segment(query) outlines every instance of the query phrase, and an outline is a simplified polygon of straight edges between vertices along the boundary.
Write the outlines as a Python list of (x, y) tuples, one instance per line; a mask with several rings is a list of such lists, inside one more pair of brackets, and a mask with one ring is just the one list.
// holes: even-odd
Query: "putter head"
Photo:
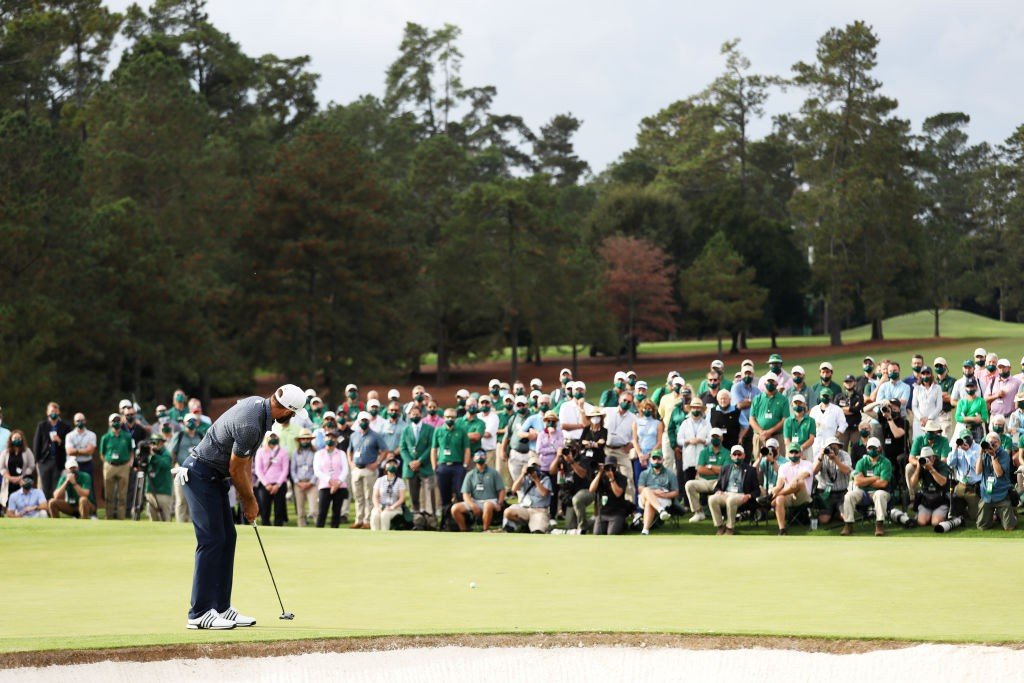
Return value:
[(293, 620), (295, 617), (294, 613), (286, 612), (282, 612), (282, 613), (279, 618), (279, 619), (284, 620)]

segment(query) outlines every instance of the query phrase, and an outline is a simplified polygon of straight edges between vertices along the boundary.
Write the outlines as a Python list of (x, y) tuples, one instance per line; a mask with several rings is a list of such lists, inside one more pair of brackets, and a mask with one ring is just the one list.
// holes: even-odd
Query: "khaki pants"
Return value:
[(402, 515), (402, 510), (386, 510), (382, 511), (378, 508), (374, 508), (371, 513), (370, 520), (371, 530), (387, 532), (391, 530), (390, 527), (391, 523), (394, 518)]
[(718, 492), (708, 497), (708, 505), (714, 525), (718, 527), (722, 526), (722, 507), (724, 506), (726, 510), (726, 527), (731, 529), (734, 528), (738, 509), (743, 502), (744, 494), (740, 493), (734, 493)]
[[(512, 450), (508, 460), (508, 466), (510, 477), (513, 482), (520, 476), (527, 465), (530, 457), (530, 452), (526, 453), (522, 453)], [(508, 488), (511, 489), (511, 483)]]
[(633, 475), (633, 469), (631, 459), (632, 447), (629, 445), (621, 447), (606, 447), (605, 452), (606, 457), (613, 456), (617, 458), (617, 466), (619, 473), (625, 477), (627, 482), (626, 495), (626, 500), (632, 502), (636, 494), (636, 490)]
[(687, 482), (685, 486), (685, 492), (691, 509), (696, 513), (701, 511), (700, 498), (700, 494), (704, 493), (709, 494), (713, 492), (715, 488), (717, 480), (713, 479), (705, 479), (699, 476), (698, 478)]
[(130, 464), (114, 465), (105, 462), (104, 469), (104, 489), (106, 493), (106, 519), (125, 519), (126, 515), (128, 484), (130, 473)]
[(48, 502), (49, 516), (55, 518), (59, 518), (61, 512), (72, 516), (76, 514), (82, 519), (87, 519), (95, 512), (95, 508), (88, 498), (79, 498), (78, 505), (73, 505), (62, 499), (53, 499)]
[(980, 503), (980, 498), (977, 492), (977, 485), (972, 489), (968, 489), (967, 483), (959, 482), (954, 489), (954, 498), (958, 498), (964, 500), (967, 508), (968, 521), (976, 522), (978, 518), (978, 514)]
[(485, 450), (486, 464), (488, 468), (497, 469), (496, 454), (496, 450)]
[(506, 490), (510, 490), (513, 482), (514, 481), (511, 475), (509, 459), (507, 453), (496, 458), (498, 461), (498, 466), (497, 468), (502, 479)]
[(947, 412), (948, 413), (941, 413), (938, 419), (938, 421), (942, 429), (942, 433), (953, 445), (954, 441), (954, 428), (955, 424), (952, 418), (952, 414)]
[(161, 494), (147, 493), (145, 497), (147, 504), (148, 515), (151, 521), (172, 521), (172, 516), (173, 496), (168, 494)]
[(530, 531), (547, 533), (549, 524), (549, 511), (547, 507), (543, 508), (528, 508), (518, 505), (511, 505), (504, 513), (505, 519), (511, 521), (528, 522)]
[(842, 509), (843, 522), (853, 523), (855, 519), (856, 508), (867, 496), (873, 501), (875, 509), (875, 518), (877, 522), (884, 522), (890, 497), (890, 493), (886, 490), (876, 490), (872, 492), (866, 491), (855, 486), (851, 486), (844, 498)]
[(293, 492), (296, 504), (297, 512), (297, 523), (299, 527), (304, 527), (308, 524), (306, 517), (309, 513), (315, 520), (318, 510), (319, 491), (316, 485), (308, 489), (302, 488), (298, 482), (293, 485)]
[(976, 524), (978, 529), (984, 530), (992, 527), (993, 513), (1000, 520), (1003, 530), (1013, 530), (1017, 525), (1017, 521), (1016, 514), (1008, 498), (996, 503), (991, 503), (983, 502), (980, 509)]
[(174, 506), (175, 518), (178, 523), (187, 523), (191, 522), (190, 512), (187, 501), (185, 498), (183, 488), (176, 478), (174, 480)]
[(352, 493), (355, 500), (355, 523), (364, 524), (369, 524), (372, 506), (372, 493), (377, 476), (375, 468), (360, 468), (356, 467), (352, 475)]

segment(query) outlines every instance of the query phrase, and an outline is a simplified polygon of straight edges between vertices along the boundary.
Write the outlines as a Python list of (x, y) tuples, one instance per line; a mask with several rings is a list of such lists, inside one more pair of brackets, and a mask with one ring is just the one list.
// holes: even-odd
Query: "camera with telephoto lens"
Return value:
[(908, 529), (913, 529), (916, 525), (915, 520), (906, 513), (898, 508), (893, 508), (890, 512), (890, 518), (893, 523), (898, 524)]
[(148, 466), (148, 461), (151, 454), (151, 445), (147, 440), (139, 444), (133, 466), (133, 470), (146, 470)]
[(579, 439), (572, 439), (565, 442), (563, 449), (563, 456), (570, 460), (578, 460), (581, 452), (581, 443)]
[(535, 475), (538, 471), (538, 467), (535, 465), (530, 465), (525, 469), (527, 476), (531, 476)]
[(957, 516), (949, 519), (934, 526), (934, 531), (937, 533), (947, 533), (962, 526), (964, 522), (964, 516)]
[(605, 472), (613, 472), (617, 471), (617, 465), (610, 463), (604, 463), (602, 467)]
[(769, 448), (765, 446), (762, 446), (759, 451), (760, 455), (763, 456), (768, 456), (770, 452)]

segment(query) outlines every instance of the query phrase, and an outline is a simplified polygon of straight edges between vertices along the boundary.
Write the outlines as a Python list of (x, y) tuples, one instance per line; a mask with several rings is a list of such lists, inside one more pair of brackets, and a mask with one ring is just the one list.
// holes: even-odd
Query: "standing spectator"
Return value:
[(625, 372), (619, 371), (614, 374), (613, 386), (602, 393), (599, 403), (600, 407), (609, 408), (613, 408), (618, 406), (622, 393), (627, 391), (627, 383), (628, 379)]
[(345, 452), (339, 448), (334, 436), (328, 434), (323, 448), (314, 454), (313, 471), (316, 478), (319, 498), (317, 508), (316, 527), (321, 529), (325, 526), (328, 508), (331, 512), (331, 528), (338, 528), (341, 523), (342, 505), (348, 496), (349, 460)]
[(212, 424), (212, 420), (203, 413), (202, 402), (197, 398), (193, 397), (188, 400), (188, 405), (189, 413), (197, 417), (199, 423), (197, 428), (201, 435), (205, 435), (206, 432)]
[(787, 535), (787, 511), (788, 507), (804, 505), (811, 502), (811, 497), (813, 470), (814, 465), (809, 461), (803, 459), (798, 444), (794, 442), (787, 447), (788, 461), (779, 467), (775, 488), (772, 492), (773, 504), (779, 531), (777, 535)]
[(558, 511), (559, 495), (560, 486), (556, 478), (552, 476), (551, 468), (556, 459), (562, 452), (564, 445), (564, 436), (558, 427), (557, 416), (554, 412), (550, 410), (543, 414), (543, 427), (537, 438), (537, 455), (542, 474), (551, 478), (550, 517), (555, 520)]
[(790, 387), (783, 391), (784, 396), (791, 401), (793, 396), (797, 394), (808, 396), (810, 392), (810, 387), (806, 384), (805, 377), (805, 372), (802, 366), (796, 365), (791, 370), (791, 377), (792, 381)]
[(844, 499), (843, 512), (844, 527), (840, 535), (848, 536), (852, 534), (857, 504), (864, 502), (873, 502), (875, 511), (875, 536), (885, 536), (884, 523), (890, 498), (891, 483), (893, 479), (893, 467), (888, 458), (882, 457), (881, 444), (877, 438), (871, 437), (867, 444), (867, 453), (854, 467), (853, 482)]
[(605, 450), (607, 455), (614, 455), (617, 459), (620, 470), (627, 479), (627, 499), (634, 500), (635, 492), (631, 461), (632, 457), (631, 448), (633, 429), (636, 419), (635, 415), (630, 411), (633, 397), (632, 392), (627, 389), (621, 391), (617, 408), (607, 410), (605, 423), (608, 431), (608, 442)]
[[(276, 434), (270, 433), (264, 436), (263, 446), (256, 453), (253, 465), (253, 470), (258, 483), (256, 494), (259, 505), (261, 522), (265, 527), (271, 524), (271, 511), (273, 507), (274, 526), (283, 526), (286, 515), (286, 487), (290, 469), (290, 454), (282, 447)], [(312, 439), (312, 433), (307, 429), (303, 429), (299, 434), (300, 439), (306, 439), (308, 444)]]
[[(756, 470), (746, 462), (745, 453), (741, 445), (731, 446), (730, 453), (731, 462), (724, 466), (715, 484), (714, 492), (708, 497), (708, 505), (717, 535), (734, 535), (738, 510), (745, 506), (759, 494), (758, 476)], [(726, 508), (726, 517), (723, 524), (722, 507)]]
[(935, 381), (941, 391), (941, 397), (942, 403), (938, 420), (947, 439), (952, 439), (954, 431), (951, 397), (956, 381), (949, 375), (947, 361), (942, 357), (936, 357), (933, 363), (933, 368), (935, 375)]
[(170, 419), (181, 424), (188, 413), (187, 402), (187, 397), (183, 389), (178, 388), (174, 393), (172, 399), (172, 406), (168, 412)]
[(765, 386), (771, 374), (775, 374), (775, 380), (779, 391), (784, 394), (787, 390), (793, 386), (793, 382), (792, 378), (784, 369), (781, 355), (774, 353), (770, 355), (767, 363), (768, 367), (768, 371), (758, 380), (758, 387), (761, 392), (766, 391)]
[[(128, 476), (127, 499), (130, 503), (136, 499), (135, 492), (136, 484), (139, 479), (139, 469), (135, 466), (139, 459), (134, 457), (142, 447), (148, 447), (149, 430), (139, 419), (138, 410), (133, 401), (124, 398), (119, 404), (119, 411), (122, 417), (122, 429), (130, 435), (133, 457), (132, 467)], [(139, 498), (144, 501), (144, 492), (140, 492)], [(128, 509), (129, 517), (134, 513), (134, 509)], [(144, 484), (144, 472), (141, 480)], [(198, 399), (192, 399), (197, 403)], [(190, 406), (194, 404), (191, 400)]]
[(42, 491), (34, 487), (34, 479), (26, 474), (21, 480), (19, 489), (11, 494), (6, 505), (6, 518), (48, 518), (48, 506)]
[[(401, 437), (406, 425), (401, 413), (401, 407), (399, 401), (391, 401), (387, 407), (386, 418), (377, 431), (383, 441), (384, 445), (381, 459), (385, 461), (399, 458), (399, 454)], [(378, 472), (378, 476), (383, 473)]]
[(592, 480), (589, 489), (590, 494), (598, 501), (596, 509), (593, 531), (594, 535), (619, 535), (623, 533), (625, 528), (625, 517), (628, 511), (628, 504), (626, 500), (626, 480), (618, 470), (618, 463), (613, 455), (605, 460)]
[[(754, 367), (752, 361), (746, 360), (741, 367), (741, 380), (733, 385), (731, 402), (740, 412), (740, 443), (746, 442), (751, 427), (750, 422), (751, 408), (755, 398), (761, 393), (754, 382)], [(756, 451), (759, 444), (755, 444)]]
[[(169, 446), (169, 450), (172, 460), (172, 473), (176, 472), (182, 465), (193, 449), (201, 443), (202, 437), (198, 431), (199, 419), (189, 413), (184, 419), (182, 429), (172, 437)], [(190, 512), (184, 495), (182, 483), (175, 476), (173, 485), (175, 518), (178, 523), (186, 523), (191, 522)]]
[(551, 393), (552, 404), (557, 408), (565, 401), (571, 398), (572, 390), (569, 385), (573, 383), (573, 375), (571, 369), (567, 368), (563, 368), (559, 374), (559, 380), (560, 386), (554, 389)]
[(848, 374), (844, 379), (842, 394), (835, 397), (835, 402), (842, 412), (846, 422), (845, 429), (839, 436), (842, 446), (848, 450), (850, 446), (858, 442), (858, 427), (860, 423), (864, 402), (864, 397), (856, 387), (856, 377)]
[(668, 427), (670, 418), (674, 410), (681, 400), (681, 392), (686, 383), (684, 379), (677, 372), (670, 378), (670, 389), (662, 393), (657, 402), (659, 416), (666, 423), (666, 428)]
[(557, 410), (560, 423), (567, 440), (581, 439), (585, 422), (584, 418), (590, 405), (585, 401), (586, 385), (582, 382), (570, 382), (566, 387), (566, 396)]
[(100, 438), (99, 450), (104, 462), (103, 472), (106, 507), (106, 519), (126, 519), (128, 487), (132, 464), (134, 462), (133, 443), (130, 433), (123, 427), (121, 414), (113, 413), (108, 418), (109, 430)]
[(17, 429), (12, 432), (7, 446), (0, 455), (0, 475), (2, 479), (0, 486), (0, 508), (7, 508), (9, 496), (18, 490), (24, 477), (33, 475), (36, 471), (36, 462), (33, 452), (26, 446), (24, 433)]
[(518, 478), (513, 482), (512, 491), (520, 496), (518, 504), (508, 507), (504, 512), (504, 529), (509, 532), (516, 531), (515, 522), (527, 522), (531, 533), (544, 533), (548, 531), (550, 518), (549, 513), (551, 490), (551, 480), (542, 474), (537, 457), (532, 456)]
[(6, 449), (12, 431), (3, 425), (3, 417), (2, 406), (0, 406), (0, 452)]
[(62, 513), (83, 519), (87, 519), (93, 516), (96, 510), (94, 495), (92, 489), (92, 479), (88, 474), (79, 472), (77, 461), (73, 458), (68, 458), (65, 463), (65, 472), (59, 477), (53, 498), (48, 501), (49, 517), (58, 518)]
[[(819, 382), (814, 385), (811, 389), (811, 394), (808, 398), (810, 404), (817, 405), (820, 401), (820, 395), (822, 391), (828, 390), (833, 397), (839, 394), (842, 390), (840, 386), (832, 380), (833, 376), (833, 367), (831, 363), (826, 361), (821, 363), (819, 367)], [(907, 389), (907, 395), (909, 398), (909, 386)]]
[(706, 405), (714, 405), (717, 401), (717, 394), (721, 385), (721, 373), (717, 370), (712, 370), (708, 371), (706, 379), (700, 386), (705, 390), (698, 392), (698, 396)]
[(815, 441), (817, 426), (815, 421), (809, 417), (804, 396), (798, 394), (791, 396), (792, 408), (792, 415), (785, 420), (783, 431), (783, 441), (786, 448), (792, 443), (798, 444), (802, 458), (811, 462), (814, 461), (813, 445)]
[(585, 418), (585, 426), (582, 432), (580, 440), (583, 451), (584, 457), (590, 458), (596, 463), (600, 464), (606, 462), (605, 447), (607, 443), (607, 428), (603, 425), (604, 413), (600, 407), (588, 406)]
[(435, 430), (444, 424), (444, 419), (442, 411), (440, 411), (438, 403), (434, 399), (430, 399), (427, 403), (426, 415), (423, 419), (424, 423), (435, 429)]
[(526, 427), (530, 418), (527, 398), (523, 396), (515, 396), (514, 401), (516, 414), (510, 418), (506, 426), (506, 433), (503, 440), (502, 451), (507, 459), (510, 477), (513, 481), (518, 478), (528, 461), (531, 443), (529, 431)]
[(408, 413), (409, 422), (403, 432), (400, 447), (400, 451), (403, 467), (403, 473), (414, 512), (427, 512), (433, 516), (436, 512), (436, 481), (431, 460), (431, 450), (434, 428), (422, 421), (421, 409), (418, 405), (410, 406)]
[(490, 396), (485, 395), (480, 397), (478, 402), (480, 410), (478, 417), (484, 424), (484, 431), (480, 443), (480, 447), (485, 453), (488, 467), (497, 470), (496, 454), (497, 450), (497, 440), (499, 420), (498, 415), (494, 412), (492, 400)]
[(373, 494), (373, 509), (371, 513), (371, 529), (375, 531), (390, 531), (393, 519), (401, 515), (403, 503), (405, 496), (405, 484), (399, 475), (400, 467), (397, 461), (389, 458), (384, 465), (384, 475), (374, 481)]
[(1010, 456), (1005, 450), (999, 447), (1000, 440), (997, 434), (989, 433), (981, 444), (981, 455), (976, 464), (975, 472), (981, 476), (980, 495), (982, 503), (978, 514), (977, 527), (983, 531), (992, 527), (994, 515), (998, 517), (1004, 530), (1011, 531), (1016, 528), (1017, 520), (1014, 508), (1009, 498), (1009, 492), (1013, 484)]
[(659, 408), (659, 415), (660, 413), (660, 400), (667, 394), (673, 393), (673, 380), (677, 377), (679, 377), (679, 373), (672, 369), (667, 375), (666, 382), (661, 386), (656, 389), (651, 397), (652, 402)]
[(633, 471), (634, 479), (638, 480), (641, 472), (647, 467), (651, 453), (655, 450), (661, 450), (662, 439), (665, 426), (663, 422), (658, 418), (654, 404), (649, 400), (644, 400), (639, 407), (639, 416), (634, 423), (632, 444), (636, 457), (633, 461)]
[(931, 366), (921, 366), (912, 391), (912, 409), (914, 416), (914, 424), (913, 437), (918, 437), (923, 433), (925, 425), (930, 421), (938, 422), (942, 409), (942, 388), (935, 383)]
[(471, 397), (466, 400), (464, 416), (458, 418), (456, 424), (466, 433), (470, 449), (472, 453), (482, 449), (483, 438), (486, 431), (486, 425), (479, 417), (479, 405), (477, 399)]
[(358, 414), (358, 429), (353, 432), (348, 451), (349, 468), (352, 472), (352, 492), (355, 502), (355, 520), (350, 527), (354, 529), (369, 529), (373, 502), (373, 487), (377, 477), (377, 472), (382, 460), (382, 453), (385, 449), (383, 441), (377, 433), (371, 429), (372, 415), (366, 411)]
[(501, 514), (505, 494), (503, 481), (497, 471), (487, 465), (486, 455), (478, 451), (473, 458), (474, 466), (464, 478), (461, 490), (462, 501), (453, 505), (451, 513), (460, 531), (467, 531), (475, 518), (481, 520), (483, 531), (488, 532), (495, 516)]
[(410, 411), (414, 406), (420, 409), (421, 418), (426, 407), (426, 392), (423, 385), (416, 385), (412, 391), (412, 398), (403, 408), (403, 412), (407, 419)]
[(1003, 358), (998, 360), (996, 373), (991, 374), (982, 387), (985, 400), (988, 405), (990, 415), (1001, 415), (1007, 418), (1014, 409), (1014, 399), (1021, 386), (1020, 379), (1011, 376), (1011, 365), (1008, 359)]
[(353, 384), (348, 384), (345, 389), (346, 400), (339, 405), (336, 412), (339, 414), (346, 414), (348, 423), (353, 423), (357, 422), (359, 414), (367, 409), (365, 405), (358, 400), (359, 394), (357, 385)]
[(730, 392), (725, 389), (720, 389), (717, 394), (715, 403), (713, 403), (709, 411), (708, 417), (711, 427), (720, 429), (724, 432), (723, 443), (728, 449), (739, 443), (740, 425), (740, 411), (732, 405)]
[(978, 382), (971, 378), (964, 383), (964, 395), (957, 403), (956, 422), (970, 429), (975, 440), (980, 442), (985, 432), (985, 426), (989, 420), (989, 413), (986, 401), (983, 397), (978, 395), (979, 391)]
[(164, 435), (158, 431), (150, 436), (151, 451), (147, 463), (145, 475), (145, 497), (150, 521), (164, 521), (168, 522), (172, 520), (173, 495), (171, 468), (171, 454), (164, 448), (165, 440)]
[(309, 403), (308, 415), (314, 426), (314, 428), (319, 428), (323, 421), (323, 417), (326, 411), (322, 399), (318, 396), (315, 395), (310, 398)]
[[(789, 416), (789, 402), (779, 391), (776, 378), (771, 377), (770, 372), (765, 381), (765, 393), (758, 392), (755, 396), (750, 409), (749, 422), (750, 427), (753, 432), (753, 449), (758, 452), (768, 438), (776, 437), (782, 431), (785, 419)], [(748, 375), (744, 374), (744, 382)]]
[[(310, 440), (303, 438), (299, 438), (299, 447), (290, 459), (290, 473), (297, 517), (297, 526), (302, 527), (308, 526), (308, 517), (317, 518), (318, 481), (314, 469), (315, 451)], [(336, 430), (332, 428), (324, 437), (324, 446), (329, 439), (335, 446), (337, 443)], [(324, 415), (335, 415), (329, 411)], [(321, 424), (327, 424), (326, 417)], [(300, 437), (304, 434), (300, 431)]]
[[(720, 429), (712, 429), (708, 421), (704, 419), (703, 402), (698, 398), (694, 398), (688, 403), (689, 413), (688, 417), (680, 422), (676, 432), (676, 445), (680, 450), (680, 465), (681, 469), (677, 478), (679, 484), (684, 490), (687, 485), (697, 477), (697, 471), (700, 455), (711, 439), (717, 439), (720, 446), (723, 442), (724, 432)], [(700, 512), (699, 508), (691, 511), (695, 513)], [(679, 409), (684, 408), (681, 403)], [(718, 432), (712, 435), (712, 431)]]
[[(950, 394), (950, 401), (955, 413), (959, 400), (965, 395), (965, 386), (968, 379), (974, 379), (974, 363), (969, 359), (965, 359), (962, 364), (962, 377), (957, 379)], [(959, 431), (957, 428), (955, 431)]]
[[(456, 404), (455, 408), (456, 412), (456, 418), (462, 418), (466, 413), (466, 405), (470, 395), (468, 389), (463, 388), (456, 391)], [(534, 390), (531, 395), (534, 396), (539, 395), (539, 390)]]
[(858, 376), (856, 382), (856, 390), (866, 399), (874, 392), (875, 384), (874, 369), (875, 371), (875, 362), (872, 356), (865, 356), (862, 360), (862, 375)]
[(74, 418), (74, 429), (69, 432), (66, 438), (66, 455), (75, 457), (79, 464), (79, 471), (93, 475), (93, 457), (97, 450), (97, 437), (95, 433), (87, 428), (86, 418), (83, 413), (75, 413)]
[(651, 458), (650, 467), (643, 472), (638, 482), (638, 487), (640, 491), (639, 499), (643, 517), (642, 535), (648, 535), (656, 514), (663, 520), (667, 519), (669, 515), (667, 508), (680, 495), (680, 489), (676, 475), (664, 467), (664, 460), (661, 452), (655, 452)]
[(816, 436), (813, 447), (814, 460), (820, 455), (823, 448), (833, 437), (839, 437), (845, 431), (847, 424), (846, 417), (841, 409), (833, 403), (833, 392), (829, 389), (822, 389), (818, 395), (818, 404), (810, 409), (809, 415), (816, 425)]
[(874, 395), (874, 401), (898, 401), (900, 406), (900, 414), (906, 418), (907, 409), (911, 408), (911, 387), (900, 381), (900, 364), (891, 360), (888, 364), (888, 374), (879, 384)]
[(67, 457), (65, 439), (67, 435), (71, 430), (71, 426), (60, 419), (61, 411), (59, 404), (50, 401), (47, 405), (46, 418), (37, 425), (32, 445), (32, 450), (35, 455), (40, 487), (47, 498), (51, 498), (55, 487), (55, 483), (61, 471), (61, 466)]
[(436, 473), (441, 507), (450, 506), (454, 501), (453, 497), (460, 494), (463, 479), (467, 468), (470, 463), (470, 449), (468, 437), (465, 431), (457, 425), (457, 411), (453, 408), (446, 408), (443, 427), (434, 430), (431, 452), (431, 464)]

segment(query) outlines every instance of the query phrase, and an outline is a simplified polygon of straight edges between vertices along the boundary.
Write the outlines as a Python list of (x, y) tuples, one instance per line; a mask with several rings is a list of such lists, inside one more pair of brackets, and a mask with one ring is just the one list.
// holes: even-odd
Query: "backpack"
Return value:
[(442, 531), (458, 532), (459, 528), (457, 523), (454, 519), (451, 512), (452, 504), (448, 504), (443, 507), (439, 530)]

